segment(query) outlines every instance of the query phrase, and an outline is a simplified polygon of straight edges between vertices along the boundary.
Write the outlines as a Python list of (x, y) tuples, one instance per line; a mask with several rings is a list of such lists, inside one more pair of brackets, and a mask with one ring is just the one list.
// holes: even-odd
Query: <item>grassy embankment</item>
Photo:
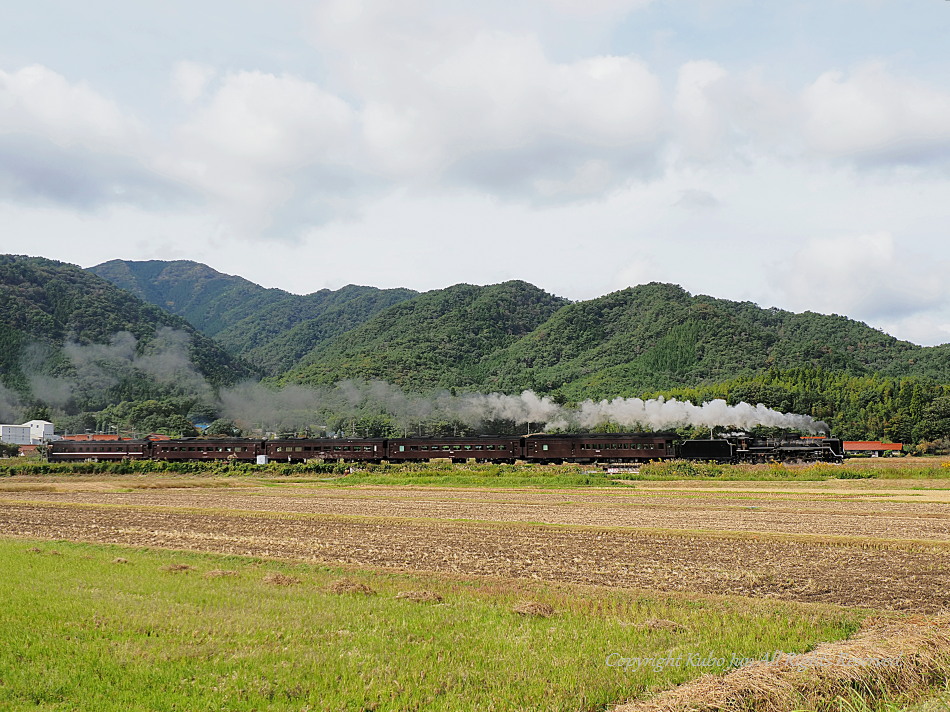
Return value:
[[(59, 542), (0, 541), (0, 708), (14, 710), (347, 710), (595, 709), (731, 666), (732, 659), (808, 650), (821, 641), (842, 639), (855, 631), (866, 613), (829, 606), (607, 590), (554, 585), (356, 571), (255, 559)], [(620, 667), (605, 664), (610, 653), (619, 658), (681, 657), (681, 663)], [(527, 599), (537, 603), (535, 614), (520, 615), (513, 610)]]
[(622, 486), (625, 482), (681, 480), (708, 481), (822, 481), (840, 479), (950, 479), (950, 458), (869, 458), (849, 460), (842, 464), (815, 463), (811, 464), (724, 465), (711, 463), (678, 461), (652, 462), (617, 473), (609, 473), (593, 466), (575, 465), (542, 466), (529, 464), (501, 465), (468, 463), (459, 465), (437, 461), (426, 464), (408, 463), (352, 466), (341, 463), (270, 464), (182, 463), (139, 461), (87, 463), (50, 463), (34, 461), (25, 462), (15, 459), (0, 460), (0, 477), (29, 477), (85, 475), (187, 475), (229, 477), (257, 477), (312, 481), (331, 480), (336, 484), (371, 484), (522, 487)]

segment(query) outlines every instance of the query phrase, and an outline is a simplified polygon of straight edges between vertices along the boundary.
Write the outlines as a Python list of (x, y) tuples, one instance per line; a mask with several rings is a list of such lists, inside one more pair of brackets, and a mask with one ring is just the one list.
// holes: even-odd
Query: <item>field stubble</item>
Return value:
[[(116, 619), (95, 618), (89, 656), (99, 656), (97, 638), (135, 646), (142, 681), (177, 689), (175, 695), (216, 704), (225, 698), (242, 710), (267, 705), (290, 709), (334, 689), (338, 703), (350, 703), (366, 688), (382, 709), (462, 709), (461, 704), (522, 710), (530, 700), (558, 709), (603, 709), (604, 702), (642, 697), (703, 671), (672, 668), (654, 677), (623, 677), (589, 661), (611, 649), (655, 655), (659, 641), (670, 651), (680, 651), (685, 637), (699, 650), (713, 642), (708, 630), (731, 607), (757, 610), (739, 629), (756, 640), (729, 644), (757, 655), (759, 636), (749, 627), (791, 605), (835, 621), (834, 638), (846, 634), (839, 619), (867, 615), (838, 605), (931, 614), (950, 608), (950, 494), (938, 480), (764, 483), (650, 482), (626, 488), (557, 490), (384, 487), (339, 487), (322, 483), (174, 478), (162, 482), (110, 477), (6, 482), (0, 485), (0, 531), (12, 537), (124, 545), (148, 554), (161, 578), (152, 595), (177, 616), (206, 605), (173, 602), (169, 593), (206, 596), (207, 585), (246, 586), (247, 562), (271, 560), (281, 571), (259, 572), (252, 605), (302, 605), (299, 616), (317, 616), (329, 600), (346, 599), (354, 624), (328, 627), (333, 656), (312, 661), (311, 680), (329, 667), (337, 672), (315, 684), (295, 669), (266, 684), (231, 671), (225, 651), (237, 643), (242, 667), (252, 658), (264, 681), (274, 661), (308, 660), (317, 648), (294, 648), (287, 637), (270, 640), (284, 612), (274, 612), (260, 635), (241, 648), (244, 628), (199, 638), (144, 617), (130, 634)], [(505, 615), (493, 609), (483, 629), (467, 631), (458, 651), (431, 633), (431, 617), (453, 611), (455, 587), (472, 585), (493, 591), (488, 600), (507, 600)], [(141, 587), (141, 560), (131, 550), (89, 555), (109, 562), (109, 570)], [(60, 581), (66, 565), (86, 566), (82, 548), (60, 544), (65, 555), (38, 557), (44, 576)], [(638, 609), (628, 620), (604, 623), (604, 640), (591, 638), (591, 621), (601, 620), (604, 595)], [(176, 645), (174, 656), (162, 651), (157, 668), (137, 631), (154, 628)], [(77, 573), (78, 591), (94, 608), (104, 605), (107, 589)], [(155, 549), (190, 550), (225, 555), (225, 568), (191, 555), (159, 552)], [(487, 649), (512, 658), (497, 670), (480, 669)], [(551, 654), (511, 677), (511, 671), (542, 646)], [(52, 701), (66, 694), (66, 684), (51, 678), (42, 691)], [(666, 609), (644, 608), (635, 602), (662, 595), (675, 600)], [(544, 698), (544, 678), (558, 674), (559, 700)], [(466, 668), (446, 671), (443, 654), (464, 655)], [(682, 615), (725, 605), (701, 624)], [(242, 593), (226, 614), (238, 621), (247, 599)], [(785, 639), (796, 623), (791, 615), (772, 633)], [(199, 659), (207, 659), (216, 670), (184, 672)], [(28, 599), (35, 587), (28, 582), (10, 592)], [(416, 577), (395, 591), (387, 577)], [(343, 656), (355, 656), (362, 662), (356, 677)], [(53, 646), (43, 654), (56, 661), (64, 652)], [(511, 627), (507, 637), (496, 642), (498, 625)], [(138, 696), (138, 681), (129, 682), (127, 698)], [(587, 645), (589, 660), (577, 659), (578, 645)], [(160, 557), (190, 557), (158, 567)], [(445, 629), (478, 619), (465, 615)], [(366, 631), (356, 632), (359, 620), (373, 623)], [(559, 585), (566, 593), (544, 600)], [(312, 561), (317, 567), (295, 566), (294, 561)], [(507, 685), (489, 687), (500, 674)], [(521, 697), (507, 696), (513, 683)], [(134, 606), (128, 615), (148, 615)]]
[(906, 610), (936, 611), (950, 604), (950, 511), (943, 491), (920, 502), (915, 492), (893, 487), (879, 497), (860, 484), (841, 483), (833, 490), (768, 487), (698, 491), (688, 488), (642, 487), (626, 490), (456, 490), (394, 487), (340, 488), (293, 484), (259, 487), (115, 491), (93, 486), (62, 491), (3, 491), (0, 524), (7, 533), (33, 538), (66, 539), (298, 559), (386, 569), (569, 582), (614, 587), (750, 596)]

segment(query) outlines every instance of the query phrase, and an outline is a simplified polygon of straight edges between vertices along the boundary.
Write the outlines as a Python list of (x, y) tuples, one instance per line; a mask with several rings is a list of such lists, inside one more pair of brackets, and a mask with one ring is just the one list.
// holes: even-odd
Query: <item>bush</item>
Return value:
[(640, 474), (650, 477), (666, 477), (677, 479), (696, 477), (717, 477), (725, 472), (725, 466), (715, 463), (709, 462), (678, 460), (652, 461), (640, 467)]
[(850, 469), (842, 470), (835, 476), (839, 479), (869, 479), (874, 477), (874, 473), (868, 471), (862, 472)]
[(937, 455), (950, 454), (950, 439), (945, 438), (937, 440), (921, 442), (915, 446), (913, 452), (917, 455)]

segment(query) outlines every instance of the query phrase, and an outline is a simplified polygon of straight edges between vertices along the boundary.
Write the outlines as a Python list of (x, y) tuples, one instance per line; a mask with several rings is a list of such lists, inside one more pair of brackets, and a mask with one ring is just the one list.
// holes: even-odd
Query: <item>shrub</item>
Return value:
[(653, 461), (644, 465), (640, 469), (640, 474), (652, 477), (666, 477), (677, 479), (696, 477), (715, 477), (720, 475), (724, 472), (725, 466), (719, 464), (708, 462), (676, 460), (668, 461)]

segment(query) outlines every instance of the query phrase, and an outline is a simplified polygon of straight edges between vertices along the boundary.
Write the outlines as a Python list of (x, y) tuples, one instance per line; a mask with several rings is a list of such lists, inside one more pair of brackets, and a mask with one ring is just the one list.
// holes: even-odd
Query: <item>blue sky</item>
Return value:
[(692, 292), (790, 309), (845, 314), (922, 345), (950, 341), (947, 234), (950, 215), (950, 2), (867, 0), (790, 1), (536, 0), (470, 3), (448, 0), (186, 3), (10, 2), (0, 9), (0, 218), (3, 252), (36, 254), (88, 266), (110, 259), (193, 259), (262, 284), (301, 293), (353, 283), (426, 289), (520, 278), (568, 298), (583, 299), (653, 280), (678, 283)]

